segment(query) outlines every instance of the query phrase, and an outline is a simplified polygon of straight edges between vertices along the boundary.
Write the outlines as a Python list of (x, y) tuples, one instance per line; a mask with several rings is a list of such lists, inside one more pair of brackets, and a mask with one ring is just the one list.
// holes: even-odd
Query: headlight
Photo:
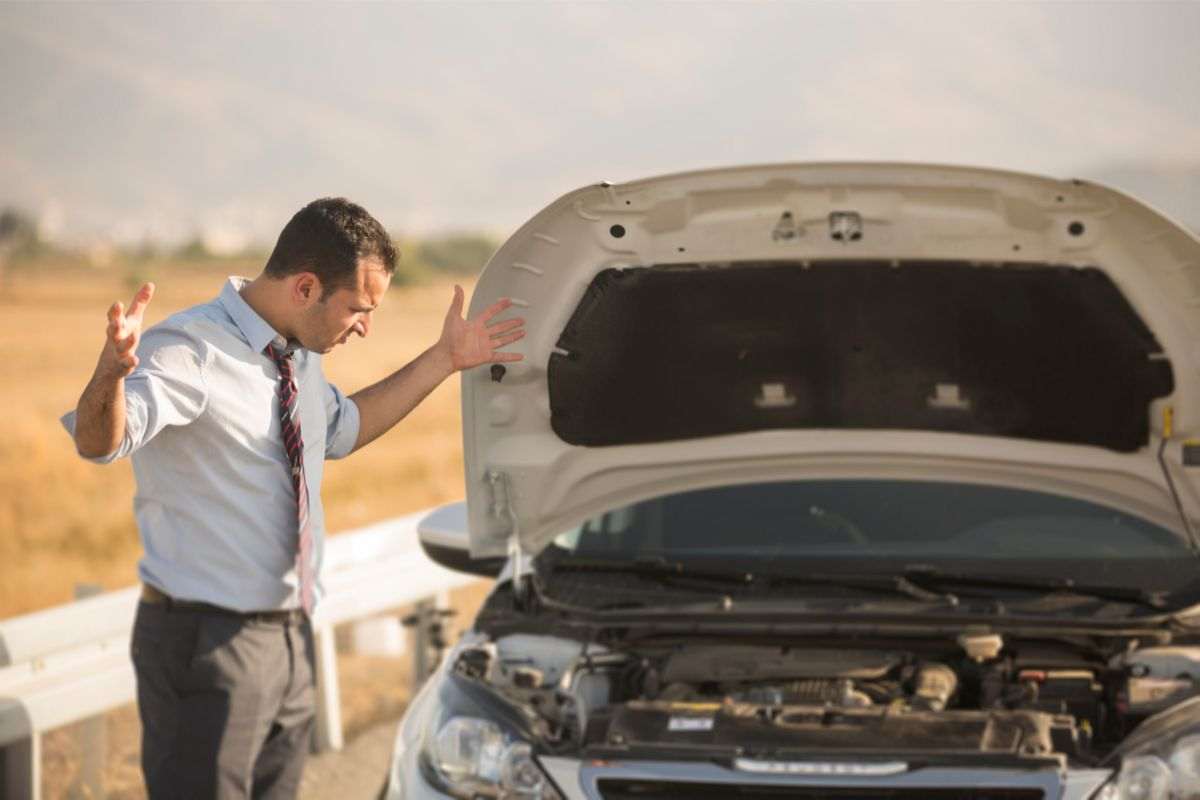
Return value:
[(1200, 735), (1189, 735), (1179, 740), (1169, 758), (1169, 765), (1174, 781), (1173, 791), (1181, 797), (1188, 798), (1200, 797)]
[(1169, 796), (1172, 775), (1169, 768), (1162, 760), (1155, 756), (1138, 756), (1125, 760), (1114, 784), (1109, 784), (1101, 794), (1102, 800), (1166, 800)]
[(434, 737), (430, 751), (431, 764), (442, 779), (450, 783), (465, 785), (472, 782), (496, 783), (499, 779), (502, 754), (505, 748), (504, 738), (497, 726), (484, 720), (466, 717), (454, 717), (444, 724)]
[(504, 734), (496, 723), (476, 717), (456, 716), (445, 721), (433, 736), (426, 752), (428, 763), (442, 787), (457, 797), (474, 798), (479, 796), (501, 798), (505, 800), (562, 800), (533, 758), (531, 746)]
[(554, 789), (533, 759), (531, 746), (526, 743), (514, 743), (509, 746), (504, 755), (501, 773), (501, 785), (514, 793), (515, 797), (543, 798), (547, 800), (560, 798), (558, 792)]
[(1200, 735), (1189, 735), (1180, 739), (1171, 746), (1166, 747), (1156, 754), (1146, 753), (1124, 757), (1118, 774), (1097, 796), (1097, 800), (1200, 800)]

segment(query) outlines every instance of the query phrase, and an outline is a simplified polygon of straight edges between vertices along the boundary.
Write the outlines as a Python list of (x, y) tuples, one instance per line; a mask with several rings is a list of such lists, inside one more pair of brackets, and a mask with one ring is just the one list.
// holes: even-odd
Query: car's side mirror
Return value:
[(493, 578), (497, 577), (506, 562), (506, 557), (494, 557), (474, 559), (470, 556), (470, 539), (468, 530), (466, 503), (461, 501), (437, 508), (418, 522), (418, 536), (422, 549), (431, 560), (451, 570)]

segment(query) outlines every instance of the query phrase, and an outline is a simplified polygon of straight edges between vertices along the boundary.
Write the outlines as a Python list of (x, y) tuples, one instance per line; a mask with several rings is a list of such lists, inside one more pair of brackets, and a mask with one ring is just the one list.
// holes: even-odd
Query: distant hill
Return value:
[(1089, 171), (1072, 176), (1105, 184), (1126, 192), (1147, 203), (1195, 231), (1200, 232), (1200, 163), (1163, 163), (1130, 161), (1103, 165)]

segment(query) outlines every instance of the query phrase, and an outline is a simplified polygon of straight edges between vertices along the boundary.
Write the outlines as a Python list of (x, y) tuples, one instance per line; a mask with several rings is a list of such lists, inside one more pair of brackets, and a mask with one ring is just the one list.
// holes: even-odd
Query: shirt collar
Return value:
[(246, 341), (255, 352), (262, 352), (268, 344), (273, 344), (281, 350), (287, 349), (288, 343), (278, 332), (247, 304), (240, 294), (241, 290), (250, 282), (248, 278), (233, 276), (228, 278), (219, 296), (219, 301), (230, 316)]

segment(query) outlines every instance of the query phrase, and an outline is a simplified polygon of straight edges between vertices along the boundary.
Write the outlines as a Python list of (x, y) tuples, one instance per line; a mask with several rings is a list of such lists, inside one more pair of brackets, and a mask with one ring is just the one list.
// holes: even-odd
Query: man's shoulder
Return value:
[(216, 354), (224, 352), (239, 353), (247, 347), (236, 334), (236, 328), (228, 313), (217, 300), (212, 300), (174, 312), (145, 331), (138, 349), (139, 358), (167, 367), (184, 362), (210, 364)]
[(234, 325), (228, 313), (217, 300), (211, 300), (174, 312), (147, 330), (147, 334), (156, 334), (163, 338), (177, 338), (190, 339), (200, 342), (215, 343), (233, 332)]

